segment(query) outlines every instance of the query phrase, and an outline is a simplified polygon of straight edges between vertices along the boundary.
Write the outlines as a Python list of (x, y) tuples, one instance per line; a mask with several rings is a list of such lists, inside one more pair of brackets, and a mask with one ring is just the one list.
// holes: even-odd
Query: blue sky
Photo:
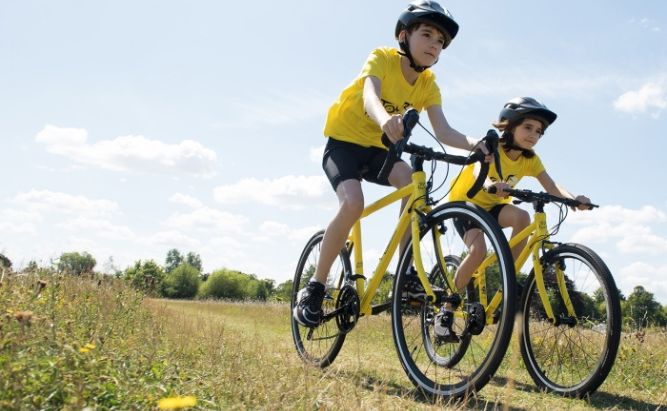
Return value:
[[(20, 268), (33, 259), (45, 265), (65, 251), (89, 251), (98, 261), (98, 269), (107, 269), (110, 257), (121, 270), (141, 258), (163, 263), (169, 248), (200, 253), (206, 271), (227, 267), (282, 282), (291, 277), (305, 239), (328, 223), (338, 204), (320, 168), (323, 123), (328, 106), (357, 73), (373, 47), (395, 44), (392, 31), (406, 1), (256, 1), (243, 6), (214, 1), (28, 1), (0, 2), (0, 124), (3, 182), (0, 186), (0, 250)], [(445, 116), (456, 129), (472, 136), (484, 136), (505, 100), (527, 94), (543, 101), (560, 116), (536, 148), (552, 177), (575, 194), (585, 194), (603, 207), (593, 212), (571, 213), (557, 239), (584, 242), (600, 253), (608, 264), (625, 295), (641, 283), (663, 304), (667, 303), (667, 195), (660, 185), (667, 172), (663, 157), (667, 147), (667, 5), (658, 0), (638, 2), (602, 1), (531, 2), (458, 1), (445, 2), (461, 26), (459, 34), (434, 68), (443, 94)], [(397, 211), (392, 209), (364, 224), (367, 261), (376, 261)], [(366, 199), (375, 199), (387, 189), (365, 185)], [(415, 133), (416, 142), (429, 143), (426, 134)], [(531, 180), (521, 186), (538, 188)]]

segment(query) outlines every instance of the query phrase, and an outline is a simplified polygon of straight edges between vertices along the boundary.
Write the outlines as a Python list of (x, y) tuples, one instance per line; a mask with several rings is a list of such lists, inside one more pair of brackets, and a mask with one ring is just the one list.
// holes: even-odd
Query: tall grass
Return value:
[(517, 348), (513, 345), (495, 378), (476, 396), (463, 403), (430, 402), (419, 395), (405, 376), (397, 358), (391, 335), (389, 317), (385, 315), (362, 319), (348, 337), (338, 358), (325, 370), (304, 366), (294, 350), (289, 327), (289, 308), (283, 304), (272, 304), (145, 299), (119, 281), (55, 276), (42, 272), (20, 277), (5, 277), (0, 288), (0, 409), (155, 409), (160, 398), (191, 395), (197, 399), (196, 409), (359, 409), (382, 410), (405, 409), (637, 409), (655, 410), (665, 406), (667, 399), (667, 332), (658, 330), (624, 336), (616, 365), (604, 385), (590, 398), (582, 400), (565, 399), (536, 391), (523, 367)]

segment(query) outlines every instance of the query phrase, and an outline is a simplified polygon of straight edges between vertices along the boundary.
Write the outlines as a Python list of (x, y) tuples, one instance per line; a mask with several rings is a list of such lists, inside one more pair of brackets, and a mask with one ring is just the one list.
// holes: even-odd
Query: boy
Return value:
[[(329, 270), (349, 234), (351, 228), (361, 215), (364, 205), (361, 178), (374, 183), (400, 188), (411, 182), (411, 167), (401, 159), (395, 162), (387, 179), (381, 182), (376, 178), (388, 152), (380, 139), (384, 132), (393, 145), (403, 137), (402, 113), (409, 107), (427, 111), (433, 130), (440, 141), (457, 148), (473, 150), (477, 143), (451, 127), (444, 116), (440, 92), (430, 67), (437, 62), (441, 52), (449, 45), (458, 32), (459, 27), (450, 12), (432, 0), (418, 0), (411, 3), (399, 17), (394, 33), (401, 49), (381, 47), (372, 51), (358, 77), (344, 90), (330, 108), (327, 116), (324, 133), (328, 138), (323, 158), (323, 168), (339, 200), (339, 210), (329, 224), (323, 237), (319, 259), (313, 279), (298, 294), (293, 316), (302, 326), (313, 327), (319, 325), (322, 314), (321, 307), (325, 292), (325, 285)], [(412, 281), (416, 293), (424, 291), (419, 281)], [(401, 206), (405, 206), (405, 198)]]

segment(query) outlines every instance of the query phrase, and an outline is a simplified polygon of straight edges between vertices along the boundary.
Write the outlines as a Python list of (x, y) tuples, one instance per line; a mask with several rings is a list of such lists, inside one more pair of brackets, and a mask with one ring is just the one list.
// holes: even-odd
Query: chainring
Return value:
[(360, 301), (355, 288), (350, 285), (343, 286), (338, 295), (336, 302), (336, 310), (340, 310), (336, 316), (336, 322), (340, 331), (346, 333), (352, 330), (356, 324), (360, 313)]

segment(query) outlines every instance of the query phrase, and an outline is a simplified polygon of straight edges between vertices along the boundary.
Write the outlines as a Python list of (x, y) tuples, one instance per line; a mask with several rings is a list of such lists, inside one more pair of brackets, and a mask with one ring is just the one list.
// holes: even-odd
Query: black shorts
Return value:
[[(388, 151), (384, 149), (376, 147), (364, 147), (356, 144), (329, 138), (325, 148), (322, 162), (322, 166), (326, 175), (335, 191), (341, 182), (349, 179), (364, 180), (386, 186), (391, 186), (387, 178), (382, 181), (378, 180), (378, 175), (387, 156)], [(397, 162), (403, 160), (397, 159), (392, 165)]]
[[(459, 235), (463, 238), (467, 231), (473, 228), (479, 228), (473, 221), (463, 219), (458, 217), (454, 219), (454, 224)], [(488, 212), (494, 217), (497, 222), (499, 219), (499, 215), (501, 211), (507, 204), (498, 204), (490, 209)]]

